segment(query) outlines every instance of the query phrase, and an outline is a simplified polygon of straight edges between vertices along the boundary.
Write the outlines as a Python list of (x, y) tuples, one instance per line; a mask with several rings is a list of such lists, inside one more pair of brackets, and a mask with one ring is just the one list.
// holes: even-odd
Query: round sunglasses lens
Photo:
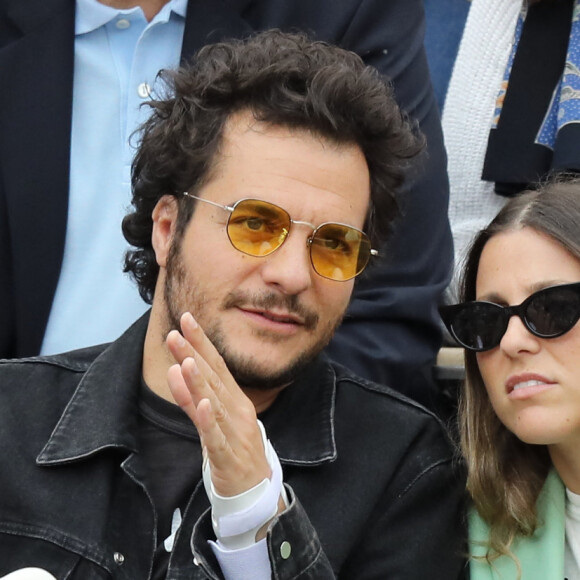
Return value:
[(312, 265), (316, 272), (326, 278), (338, 281), (344, 281), (352, 279), (364, 270), (370, 258), (370, 241), (364, 233), (352, 227), (340, 224), (329, 223), (321, 226), (316, 230), (311, 240), (310, 251)]
[(506, 321), (503, 309), (499, 306), (492, 303), (480, 302), (474, 302), (463, 305), (456, 313), (451, 322), (451, 330), (455, 337), (464, 347), (476, 351), (490, 350), (499, 344), (506, 328)]
[(263, 257), (273, 252), (280, 247), (288, 235), (291, 223), (290, 216), (282, 209), (275, 205), (257, 200), (242, 200), (236, 204), (229, 218), (227, 229), (228, 236), (233, 246), (241, 252), (258, 257)]
[(549, 288), (536, 294), (528, 304), (525, 313), (526, 323), (533, 332), (542, 337), (556, 337), (570, 330), (576, 323), (580, 316), (580, 296), (577, 291), (566, 286)]

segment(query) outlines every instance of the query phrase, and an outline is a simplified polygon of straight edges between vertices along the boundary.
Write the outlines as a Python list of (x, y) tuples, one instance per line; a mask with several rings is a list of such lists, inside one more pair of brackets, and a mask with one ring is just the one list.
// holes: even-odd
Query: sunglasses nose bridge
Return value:
[[(537, 333), (530, 326), (526, 316), (526, 304), (515, 306), (505, 307), (504, 314), (504, 328), (499, 341), (499, 345), (505, 352), (512, 353), (520, 352), (522, 350), (526, 350), (535, 349)], [(514, 325), (514, 316), (519, 320)]]
[(318, 228), (316, 226), (309, 222), (298, 220), (290, 219), (291, 224), (294, 225), (301, 226), (305, 226), (311, 229), (312, 233), (309, 238), (310, 239), (314, 234)]
[(527, 310), (528, 304), (526, 300), (525, 302), (519, 305), (505, 307), (505, 313), (506, 321), (505, 325), (506, 327), (504, 333), (507, 332), (511, 320), (514, 316), (518, 317), (521, 323), (527, 331), (534, 335), (536, 335), (534, 328), (531, 326), (529, 321), (527, 317)]
[[(317, 228), (308, 222), (296, 220), (294, 220), (288, 216), (288, 226), (282, 226), (279, 235), (278, 233), (277, 243), (274, 251), (280, 248), (286, 241), (290, 236), (294, 225), (303, 225), (311, 228), (315, 230)], [(312, 237), (312, 235), (307, 238), (307, 246), (309, 247)]]
[(304, 226), (312, 230), (310, 234), (306, 239), (306, 246), (311, 258), (312, 245), (314, 240), (315, 235), (320, 226), (316, 226), (309, 222), (298, 220), (290, 219), (291, 225)]

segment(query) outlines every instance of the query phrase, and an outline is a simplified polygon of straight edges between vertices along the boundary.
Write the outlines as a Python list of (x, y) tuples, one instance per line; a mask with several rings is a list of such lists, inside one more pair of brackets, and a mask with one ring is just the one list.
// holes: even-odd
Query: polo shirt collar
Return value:
[[(121, 10), (103, 4), (97, 0), (76, 0), (75, 35), (85, 34), (93, 31), (103, 26), (115, 18), (120, 14), (127, 14), (141, 9), (138, 7)], [(187, 4), (187, 0), (170, 0), (156, 16), (153, 21), (165, 22), (169, 20), (171, 13), (174, 13), (184, 19), (186, 15)]]

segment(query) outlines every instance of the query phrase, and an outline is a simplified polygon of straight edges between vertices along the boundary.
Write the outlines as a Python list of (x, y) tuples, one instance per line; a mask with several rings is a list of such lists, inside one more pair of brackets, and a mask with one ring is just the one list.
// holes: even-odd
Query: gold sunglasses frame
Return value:
[[(287, 211), (273, 203), (257, 199), (255, 201), (271, 205), (281, 210), (288, 216), (291, 225), (304, 225), (309, 227), (313, 230), (313, 234), (307, 238), (310, 255), (310, 260), (313, 270), (320, 276), (326, 279), (341, 282), (350, 280), (361, 274), (366, 268), (370, 261), (370, 257), (376, 257), (380, 253), (375, 249), (369, 248), (369, 258), (363, 268), (353, 276), (342, 280), (329, 277), (322, 274), (317, 270), (312, 259), (311, 247), (314, 240), (314, 236), (319, 229), (327, 225), (336, 225), (349, 228), (361, 234), (368, 240), (367, 234), (361, 230), (350, 225), (337, 222), (326, 222), (316, 226), (309, 222), (292, 219)], [(189, 198), (204, 202), (229, 212), (231, 216), (239, 204), (244, 201), (249, 201), (254, 198), (244, 198), (237, 201), (233, 206), (225, 205), (200, 197), (186, 191), (182, 194)], [(287, 238), (287, 235), (280, 245), (276, 247), (273, 251), (263, 256), (257, 256), (246, 252), (236, 247), (228, 234), (228, 238), (235, 249), (240, 252), (253, 257), (265, 257), (274, 252), (282, 246)]]

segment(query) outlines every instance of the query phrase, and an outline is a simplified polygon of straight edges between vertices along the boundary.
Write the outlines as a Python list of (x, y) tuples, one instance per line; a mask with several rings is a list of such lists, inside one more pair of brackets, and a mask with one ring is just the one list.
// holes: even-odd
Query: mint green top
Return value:
[[(564, 580), (565, 524), (565, 488), (557, 473), (552, 470), (549, 474), (538, 501), (539, 516), (541, 525), (532, 537), (521, 538), (515, 541), (511, 551), (519, 558), (522, 571), (521, 580)], [(472, 559), (470, 563), (470, 580), (514, 580), (518, 577), (516, 564), (510, 557), (502, 556), (490, 564), (485, 561)], [(475, 556), (485, 556), (487, 549), (486, 545), (489, 529), (474, 509), (469, 515), (469, 531), (471, 554)]]

